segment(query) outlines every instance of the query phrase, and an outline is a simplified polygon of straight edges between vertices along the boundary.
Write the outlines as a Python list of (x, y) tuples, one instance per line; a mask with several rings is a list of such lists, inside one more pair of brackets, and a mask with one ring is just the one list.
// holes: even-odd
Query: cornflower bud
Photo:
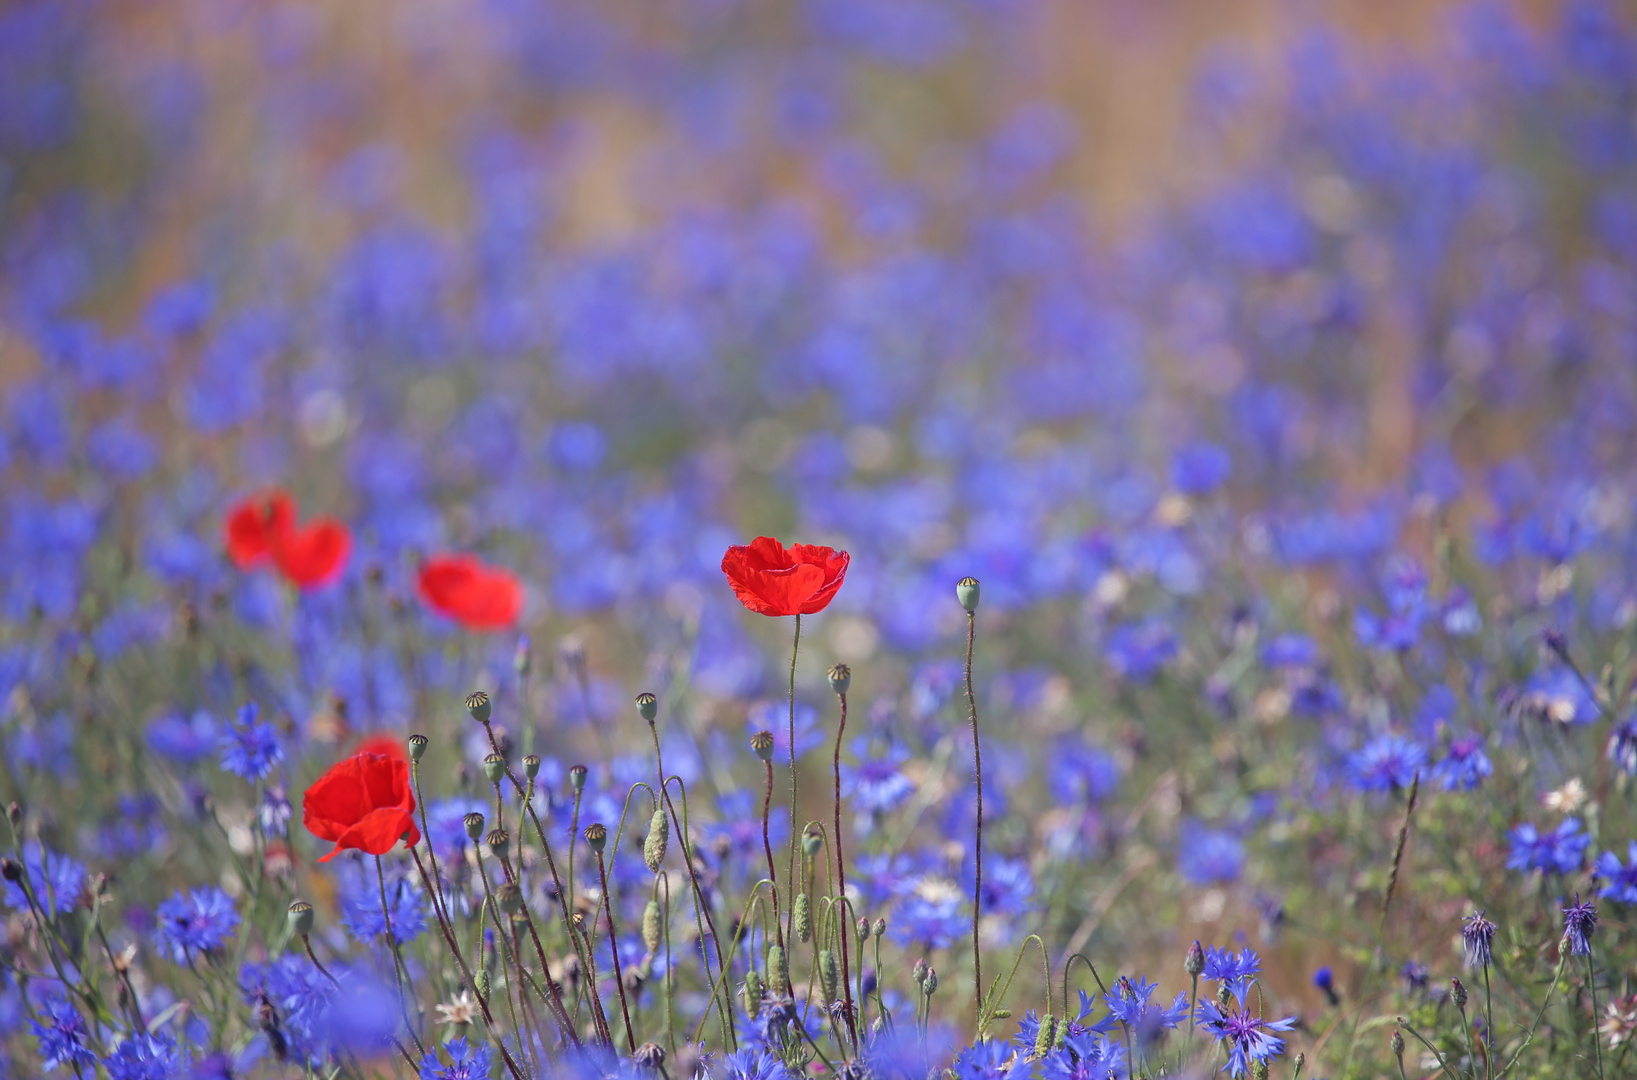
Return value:
[(287, 921), (291, 933), (302, 938), (308, 937), (314, 927), (315, 917), (313, 905), (303, 900), (297, 900), (289, 905), (287, 916)]
[(420, 762), (429, 744), (428, 738), (422, 734), (411, 734), (408, 739), (408, 746), (410, 757), (413, 762)]
[(963, 578), (958, 582), (956, 590), (958, 600), (963, 608), (969, 613), (975, 612), (979, 604), (980, 592), (980, 584), (976, 578), (968, 576)]
[(582, 764), (577, 764), (570, 767), (568, 774), (571, 786), (576, 793), (584, 789), (588, 773), (587, 767)]
[(651, 693), (645, 692), (638, 695), (635, 700), (638, 712), (642, 719), (652, 724), (655, 720), (657, 715), (657, 696)]
[(1451, 998), (1458, 1010), (1464, 1013), (1468, 999), (1468, 992), (1459, 978), (1451, 978)]
[(464, 816), (463, 822), (466, 832), (470, 839), (476, 841), (482, 836), (485, 819), (481, 812), (472, 811)]
[(535, 779), (539, 772), (541, 765), (541, 759), (538, 755), (530, 754), (525, 756), (522, 760), (523, 767), (527, 778), (531, 780)]
[(492, 988), (492, 979), (487, 969), (480, 969), (475, 974), (473, 979), (476, 991), (480, 999), (488, 1001)]
[(499, 753), (491, 753), (485, 757), (483, 762), (485, 774), (492, 784), (497, 784), (506, 774), (506, 767), (505, 760)]
[(1269, 1072), (1269, 1067), (1266, 1061), (1262, 1059), (1254, 1059), (1252, 1066), (1252, 1074), (1253, 1080), (1268, 1080)]
[(772, 762), (775, 745), (775, 739), (770, 731), (761, 731), (754, 734), (751, 739), (751, 746), (757, 757), (764, 762)]
[(477, 691), (468, 696), (465, 703), (468, 710), (473, 719), (482, 724), (487, 724), (491, 718), (492, 707), (489, 697), (484, 691)]
[(633, 1056), (633, 1062), (639, 1067), (655, 1071), (659, 1071), (663, 1065), (667, 1055), (663, 1048), (652, 1042), (648, 1042), (637, 1048)]
[(918, 986), (924, 986), (928, 967), (924, 958), (918, 958), (915, 963), (912, 969), (912, 979)]
[(861, 946), (867, 941), (870, 933), (870, 921), (865, 917), (860, 917), (855, 927), (855, 931), (858, 944)]
[(663, 808), (656, 808), (651, 818), (649, 830), (643, 846), (644, 861), (651, 873), (657, 873), (667, 853), (669, 832), (669, 820)]
[(1185, 972), (1192, 977), (1198, 977), (1204, 968), (1204, 954), (1200, 942), (1196, 940), (1187, 952), (1184, 963)]
[(599, 853), (603, 851), (606, 843), (607, 833), (606, 827), (600, 823), (593, 823), (584, 829), (584, 837), (593, 850)]
[(887, 924), (884, 917), (878, 917), (873, 926), (873, 933), (876, 938), (882, 938), (886, 931)]
[(1393, 1055), (1401, 1061), (1405, 1048), (1405, 1041), (1401, 1031), (1395, 1028), (1392, 1032), (1390, 1038), (1390, 1048)]
[(848, 665), (839, 663), (829, 668), (828, 673), (829, 681), (833, 691), (839, 695), (845, 695), (850, 689), (851, 672)]
[(925, 979), (922, 985), (923, 992), (929, 997), (933, 995), (938, 985), (938, 977), (935, 969), (929, 965), (926, 970), (926, 974)]
[(8, 819), (12, 826), (16, 826), (20, 824), (24, 815), (24, 811), (19, 802), (13, 801), (8, 805), (7, 812)]

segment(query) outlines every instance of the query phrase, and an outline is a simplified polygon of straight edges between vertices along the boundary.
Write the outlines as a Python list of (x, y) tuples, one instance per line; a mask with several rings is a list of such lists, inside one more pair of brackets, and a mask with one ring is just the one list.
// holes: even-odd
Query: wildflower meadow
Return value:
[(0, 6), (0, 1055), (0, 1077), (503, 1080), (1206, 1080), (1511, 1080), (1637, 1077), (1637, 82), (1637, 8), (1613, 2), (1131, 4), (1122, 0), (400, 0), (13, 0)]

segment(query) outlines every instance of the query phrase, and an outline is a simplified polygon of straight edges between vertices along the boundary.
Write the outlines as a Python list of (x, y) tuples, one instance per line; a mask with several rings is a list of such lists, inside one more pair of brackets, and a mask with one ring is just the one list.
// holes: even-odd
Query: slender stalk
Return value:
[(617, 944), (617, 932), (613, 915), (605, 863), (600, 849), (596, 849), (597, 860), (602, 892), (603, 907), (608, 923), (610, 950), (613, 960), (615, 979), (620, 999), (625, 1026), (629, 1050), (634, 1053), (636, 1049), (633, 1027), (630, 1016)]
[[(848, 715), (848, 701), (844, 686), (836, 684), (838, 689), (839, 719), (834, 748), (833, 762), (834, 778), (834, 832), (833, 839), (839, 897), (846, 903), (846, 884), (842, 840), (840, 756)], [(841, 966), (845, 1000), (844, 1006), (854, 1055), (858, 1052), (857, 1022), (854, 1012), (854, 1002), (848, 955), (850, 951), (848, 937), (853, 927), (844, 925), (842, 931)]]
[[(779, 892), (776, 877), (775, 863), (770, 842), (769, 824), (771, 801), (773, 793), (773, 767), (771, 759), (764, 761), (765, 771), (765, 785), (764, 804), (762, 816), (762, 835), (774, 910), (774, 923), (777, 943), (782, 949), (785, 945), (784, 926), (780, 912)], [(780, 989), (783, 993), (793, 996), (793, 989), (787, 980), (786, 986)]]
[(975, 638), (975, 611), (968, 611), (968, 628), (965, 667), (965, 687), (974, 746), (974, 765), (977, 797), (976, 810), (972, 939), (975, 987), (975, 1015), (977, 1024), (982, 1025), (983, 999), (980, 942), (982, 863), (983, 797), (979, 729), (972, 673)]
[(788, 724), (791, 785), (789, 856), (787, 880), (793, 884), (797, 881), (796, 866), (799, 837), (796, 822), (799, 801), (796, 734), (794, 718), (794, 701), (795, 681), (801, 631), (801, 616), (799, 612), (795, 615), (794, 637), (789, 675), (789, 715)]
[(381, 857), (377, 854), (374, 858), (376, 869), (386, 937), (393, 963), (394, 978), (401, 1010), (408, 1030), (420, 1054), (425, 1057), (425, 1049), (420, 1040), (410, 1013), (404, 985), (407, 980), (407, 968), (402, 959), (393, 926), (391, 912), (386, 895)]
[(1601, 1041), (1599, 1025), (1599, 1014), (1596, 991), (1596, 973), (1594, 959), (1589, 947), (1587, 952), (1588, 986), (1591, 998), (1592, 1016), (1592, 1030), (1599, 1080), (1603, 1080), (1604, 1074), (1603, 1057), (1601, 1051)]

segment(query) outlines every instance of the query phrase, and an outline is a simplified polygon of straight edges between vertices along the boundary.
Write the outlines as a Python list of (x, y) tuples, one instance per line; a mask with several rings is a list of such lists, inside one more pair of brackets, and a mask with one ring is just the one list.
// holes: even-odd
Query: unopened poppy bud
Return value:
[(1467, 990), (1459, 978), (1451, 978), (1451, 998), (1458, 1010), (1464, 1012), (1468, 999)]
[(475, 974), (474, 979), (475, 989), (480, 999), (487, 1000), (490, 996), (492, 985), (492, 979), (487, 969), (479, 969)]
[(938, 985), (938, 977), (935, 968), (929, 965), (926, 971), (926, 975), (922, 985), (923, 992), (929, 997), (934, 993)]
[(775, 993), (782, 992), (783, 988), (789, 983), (789, 975), (787, 954), (783, 947), (776, 944), (769, 947), (767, 957), (767, 964), (768, 978), (773, 988)]
[(296, 936), (303, 938), (308, 937), (313, 929), (315, 921), (314, 907), (311, 903), (301, 900), (297, 900), (289, 905), (287, 916), (287, 921), (290, 932)]
[(811, 827), (803, 831), (802, 848), (804, 853), (809, 856), (817, 855), (824, 848), (824, 834), (817, 827)]
[(637, 1048), (633, 1055), (633, 1062), (639, 1067), (657, 1071), (661, 1069), (667, 1055), (663, 1048), (652, 1042), (648, 1042)]
[(529, 674), (532, 664), (532, 650), (531, 641), (528, 635), (522, 635), (519, 639), (514, 653), (513, 664), (515, 673), (520, 677), (525, 677)]
[(839, 663), (829, 668), (828, 677), (833, 691), (839, 695), (844, 695), (849, 692), (851, 675), (849, 665)]
[(988, 1015), (996, 1019), (1009, 1019), (1014, 1015), (1010, 1009), (1001, 1008), (994, 1011)]
[(582, 764), (577, 764), (570, 767), (568, 774), (571, 786), (576, 792), (583, 790), (588, 774), (588, 768)]
[(584, 829), (584, 837), (593, 850), (599, 853), (603, 851), (606, 843), (607, 831), (604, 825), (600, 823), (593, 823)]
[(497, 902), (501, 911), (508, 915), (514, 915), (520, 912), (522, 905), (522, 892), (520, 886), (515, 882), (508, 881), (498, 886), (495, 891)]
[(657, 698), (653, 693), (645, 692), (636, 696), (635, 703), (641, 718), (652, 724), (657, 717)]
[(665, 811), (657, 808), (652, 815), (649, 831), (643, 846), (644, 861), (650, 872), (657, 873), (665, 857), (668, 846), (669, 824)]
[(919, 986), (923, 986), (925, 981), (928, 968), (924, 958), (918, 958), (915, 963), (912, 969), (912, 980)]
[(827, 949), (820, 949), (818, 956), (818, 969), (821, 991), (826, 1002), (837, 1000), (837, 991), (839, 983), (839, 967), (834, 951)]
[(536, 779), (542, 763), (541, 759), (538, 755), (530, 754), (521, 759), (527, 779)]
[(410, 758), (414, 762), (418, 762), (422, 759), (430, 741), (424, 734), (412, 734), (407, 741)]
[(463, 822), (466, 832), (470, 839), (476, 841), (482, 836), (485, 819), (482, 813), (474, 811), (464, 815)]
[(509, 835), (504, 829), (496, 828), (489, 832), (485, 838), (485, 842), (495, 857), (503, 861), (507, 858), (509, 850)]
[(1187, 952), (1184, 964), (1185, 972), (1193, 977), (1199, 976), (1204, 968), (1204, 954), (1200, 942), (1196, 940)]
[(1390, 1048), (1395, 1057), (1401, 1059), (1405, 1048), (1405, 1041), (1401, 1031), (1395, 1028), (1392, 1032), (1390, 1038)]
[(884, 917), (878, 917), (875, 921), (873, 927), (873, 933), (876, 938), (880, 938), (884, 936), (887, 926), (886, 921)]
[(855, 929), (856, 938), (861, 947), (868, 939), (870, 934), (870, 921), (865, 917), (860, 917), (857, 922)]
[(1056, 1019), (1052, 1014), (1048, 1013), (1041, 1017), (1033, 1052), (1035, 1058), (1043, 1058), (1051, 1051), (1056, 1035)]
[(761, 731), (754, 734), (751, 738), (751, 746), (757, 757), (764, 762), (772, 761), (775, 744), (774, 736), (768, 731)]
[(468, 696), (465, 703), (468, 710), (473, 719), (482, 724), (487, 724), (490, 720), (492, 709), (489, 697), (484, 691), (477, 691)]
[(804, 892), (798, 894), (793, 902), (792, 915), (793, 928), (798, 940), (803, 943), (810, 942), (812, 935), (812, 925), (810, 901), (808, 895)]
[(765, 988), (761, 976), (752, 968), (746, 975), (743, 989), (744, 995), (744, 1003), (747, 1013), (753, 1017), (757, 1015), (760, 1010), (765, 994)]
[(969, 613), (975, 612), (979, 604), (980, 592), (980, 584), (976, 578), (968, 576), (963, 578), (958, 582), (956, 591), (958, 600), (965, 611)]
[(645, 907), (641, 928), (644, 944), (649, 953), (656, 953), (660, 946), (662, 934), (662, 911), (660, 903), (656, 900), (650, 900)]

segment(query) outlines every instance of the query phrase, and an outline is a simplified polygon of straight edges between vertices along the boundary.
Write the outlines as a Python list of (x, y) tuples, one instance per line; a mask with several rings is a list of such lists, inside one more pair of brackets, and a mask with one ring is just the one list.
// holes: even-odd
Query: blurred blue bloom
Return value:
[(493, 1052), (487, 1043), (471, 1044), (464, 1035), (443, 1044), (443, 1050), (450, 1062), (447, 1066), (442, 1064), (435, 1053), (428, 1053), (422, 1058), (419, 1069), (419, 1080), (486, 1080), (490, 1076), (493, 1059)]
[(1176, 654), (1179, 647), (1177, 639), (1170, 626), (1162, 620), (1155, 618), (1118, 627), (1110, 633), (1104, 645), (1104, 657), (1110, 668), (1118, 675), (1140, 683), (1152, 679)]
[(1007, 1044), (982, 1039), (963, 1050), (952, 1065), (957, 1080), (1008, 1080), (1026, 1075), (1029, 1071), (1026, 1056)]
[(1191, 884), (1202, 885), (1235, 881), (1241, 875), (1246, 854), (1244, 843), (1232, 832), (1208, 828), (1195, 821), (1184, 821), (1179, 834), (1180, 845), (1178, 870), (1182, 877)]
[(1557, 874), (1572, 874), (1579, 871), (1591, 838), (1581, 831), (1582, 825), (1579, 818), (1567, 818), (1550, 832), (1540, 833), (1533, 823), (1524, 822), (1514, 826), (1510, 834), (1512, 849), (1506, 865), (1509, 869)]
[(860, 738), (854, 742), (853, 751), (860, 759), (856, 765), (843, 763), (841, 767), (842, 794), (848, 800), (847, 805), (865, 813), (888, 813), (895, 809), (915, 791), (915, 785), (900, 769), (909, 758), (909, 751), (901, 746), (891, 746), (873, 755), (869, 754), (868, 739)]
[(161, 716), (149, 722), (146, 731), (148, 745), (156, 753), (185, 767), (197, 763), (217, 750), (220, 743), (216, 721), (210, 714), (202, 710), (196, 710), (189, 719), (178, 715)]
[(1383, 791), (1408, 788), (1416, 775), (1427, 762), (1426, 751), (1420, 744), (1397, 735), (1388, 734), (1376, 737), (1348, 759), (1348, 772), (1351, 782), (1360, 791)]
[(103, 1063), (108, 1072), (110, 1080), (169, 1080), (182, 1074), (190, 1065), (190, 1052), (169, 1035), (139, 1032), (129, 1035)]
[(203, 886), (185, 894), (180, 892), (157, 906), (155, 932), (160, 947), (178, 964), (188, 964), (194, 954), (218, 949), (232, 936), (240, 921), (231, 899), (217, 886)]
[(283, 752), (275, 728), (260, 719), (258, 704), (251, 702), (242, 707), (236, 720), (220, 740), (221, 757), (220, 762), (222, 768), (248, 781), (258, 781), (266, 778), (283, 758)]
[[(86, 870), (80, 863), (68, 856), (50, 851), (36, 841), (29, 841), (24, 844), (22, 865), (26, 868), (29, 884), (35, 898), (50, 918), (79, 906), (86, 883)], [(21, 882), (6, 881), (4, 894), (7, 905), (17, 910), (28, 910), (29, 906)]]
[(789, 1074), (783, 1062), (770, 1050), (764, 1047), (745, 1047), (734, 1053), (725, 1055), (718, 1066), (725, 1080), (787, 1080)]
[(1623, 864), (1617, 855), (1609, 851), (1600, 852), (1595, 863), (1595, 874), (1606, 881), (1600, 891), (1599, 896), (1627, 905), (1637, 904), (1637, 841), (1630, 841), (1628, 847), (1627, 863)]
[(54, 992), (46, 997), (39, 1009), (40, 1019), (29, 1019), (29, 1026), (39, 1043), (39, 1052), (46, 1070), (54, 1070), (65, 1065), (78, 1073), (83, 1065), (96, 1065), (97, 1055), (86, 1045), (88, 1033), (85, 1020), (74, 1006), (65, 998)]
[(1198, 441), (1187, 445), (1176, 453), (1171, 462), (1171, 485), (1179, 492), (1186, 495), (1205, 495), (1221, 486), (1229, 477), (1232, 467), (1232, 458), (1227, 450), (1213, 443)]
[[(381, 903), (381, 886), (369, 868), (356, 864), (343, 872), (340, 896), (341, 922), (356, 940), (372, 943), (385, 937), (388, 927)], [(428, 921), (428, 903), (422, 891), (400, 873), (387, 876), (385, 894), (390, 909), (392, 934), (400, 944), (412, 941), (427, 929)]]
[(1493, 767), (1483, 748), (1483, 740), (1477, 735), (1456, 738), (1451, 742), (1445, 755), (1433, 768), (1432, 775), (1437, 778), (1445, 791), (1474, 789), (1492, 774)]

